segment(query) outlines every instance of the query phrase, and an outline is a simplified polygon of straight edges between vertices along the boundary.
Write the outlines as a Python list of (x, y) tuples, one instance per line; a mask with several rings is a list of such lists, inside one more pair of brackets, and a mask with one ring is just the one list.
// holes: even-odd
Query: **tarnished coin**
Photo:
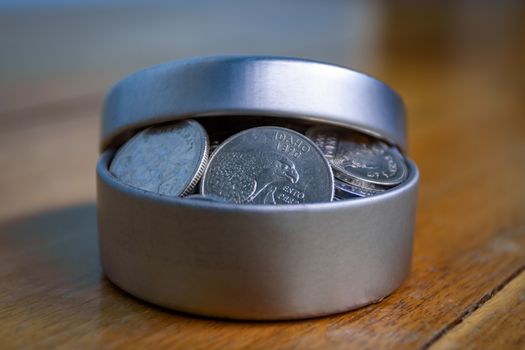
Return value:
[(124, 183), (145, 190), (171, 196), (183, 196), (190, 193), (197, 183), (204, 172), (208, 157), (208, 137), (205, 131), (199, 123), (193, 120), (185, 120), (177, 123), (164, 126), (156, 126), (145, 129), (136, 135), (118, 150), (110, 166), (110, 172)]
[(330, 162), (334, 170), (334, 175), (343, 174), (345, 178), (353, 178), (364, 182), (368, 184), (373, 184), (383, 186), (394, 186), (404, 181), (408, 175), (408, 170), (403, 157), (396, 148), (389, 146), (383, 142), (368, 136), (346, 129), (328, 126), (315, 126), (307, 130), (306, 135), (316, 143), (323, 152)]
[(296, 204), (318, 202), (327, 202), (332, 200), (334, 187), (332, 171), (328, 162), (320, 150), (313, 142), (303, 135), (291, 130), (279, 127), (268, 126), (249, 129), (241, 132), (229, 138), (220, 145), (211, 156), (207, 169), (201, 181), (201, 194), (206, 195), (213, 195), (221, 197), (230, 202), (241, 204)]

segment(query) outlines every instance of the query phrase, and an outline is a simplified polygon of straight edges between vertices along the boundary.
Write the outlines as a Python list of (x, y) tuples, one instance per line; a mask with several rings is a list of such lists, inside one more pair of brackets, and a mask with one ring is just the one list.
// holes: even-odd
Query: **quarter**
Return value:
[(208, 137), (205, 131), (199, 123), (193, 120), (185, 120), (174, 124), (150, 127), (138, 133), (118, 150), (110, 166), (110, 172), (122, 182), (134, 187), (168, 196), (183, 196), (190, 193), (197, 184), (205, 169), (208, 157)]
[(225, 201), (221, 198), (214, 196), (209, 196), (211, 195), (206, 196), (199, 194), (192, 194), (187, 196), (186, 195), (185, 199), (195, 200), (197, 201), (216, 202), (220, 202), (224, 203)]
[(337, 179), (334, 180), (335, 192), (335, 196), (341, 199), (347, 199), (359, 197), (367, 197), (375, 195), (384, 191), (385, 190), (377, 190), (356, 186)]
[(330, 162), (334, 170), (336, 176), (341, 175), (341, 179), (347, 182), (348, 177), (364, 183), (364, 187), (376, 187), (372, 185), (387, 186), (394, 186), (404, 181), (408, 175), (408, 170), (403, 157), (398, 150), (377, 139), (347, 129), (328, 126), (315, 126), (307, 130), (306, 135), (318, 145)]
[(201, 194), (218, 196), (230, 202), (241, 204), (296, 204), (331, 201), (333, 197), (334, 185), (331, 167), (321, 151), (312, 141), (300, 133), (281, 127), (266, 126), (245, 130), (231, 137), (222, 143), (211, 156), (207, 169), (201, 181)]

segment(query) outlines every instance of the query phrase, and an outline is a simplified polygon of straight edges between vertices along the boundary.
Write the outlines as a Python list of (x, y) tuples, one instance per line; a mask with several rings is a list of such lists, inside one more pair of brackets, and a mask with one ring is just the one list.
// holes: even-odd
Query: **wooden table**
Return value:
[[(77, 70), (69, 61), (69, 73), (35, 77), (38, 90), (26, 80), (12, 86), (2, 85), (4, 106), (0, 120), (0, 348), (119, 348), (170, 347), (204, 349), (235, 348), (275, 349), (420, 348), (442, 349), (447, 348), (525, 348), (525, 119), (525, 15), (519, 2), (478, 6), (469, 2), (443, 5), (376, 4), (374, 19), (378, 20), (370, 60), (337, 54), (334, 60), (366, 70), (393, 85), (405, 99), (409, 113), (410, 155), (420, 167), (421, 179), (412, 273), (403, 285), (383, 302), (351, 312), (312, 320), (285, 322), (236, 322), (202, 318), (167, 310), (139, 301), (112, 285), (104, 276), (100, 266), (97, 248), (94, 166), (97, 156), (99, 106), (109, 79), (95, 66)], [(324, 58), (323, 39), (315, 38), (310, 49), (286, 48), (286, 41), (276, 44), (276, 53), (302, 54), (312, 52), (311, 57)], [(94, 93), (71, 94), (72, 81), (82, 85), (82, 73)], [(369, 48), (367, 41), (354, 41), (346, 51)], [(240, 48), (250, 52), (249, 39), (239, 40)], [(120, 67), (136, 63), (107, 61), (106, 65)], [(332, 23), (320, 10), (319, 25)], [(340, 45), (348, 37), (344, 35), (329, 45)], [(336, 26), (330, 30), (344, 31), (346, 26)]]

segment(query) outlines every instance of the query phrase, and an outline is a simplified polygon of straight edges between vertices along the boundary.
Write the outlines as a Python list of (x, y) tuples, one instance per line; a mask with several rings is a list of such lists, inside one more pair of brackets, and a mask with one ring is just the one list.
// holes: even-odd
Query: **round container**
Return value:
[(402, 100), (388, 86), (370, 77), (339, 66), (291, 58), (234, 56), (199, 58), (172, 62), (143, 70), (120, 81), (108, 94), (102, 118), (102, 154), (97, 166), (99, 238), (102, 263), (105, 273), (115, 284), (132, 294), (153, 303), (185, 312), (228, 318), (267, 320), (305, 318), (346, 311), (380, 300), (398, 287), (410, 271), (418, 181), (419, 177), (416, 165), (408, 159), (409, 179), (395, 188), (372, 197), (326, 203), (275, 206), (241, 205), (168, 197), (134, 188), (120, 182), (108, 170), (115, 148), (142, 127), (188, 118), (224, 116), (252, 117), (256, 116), (293, 118), (306, 122), (321, 122), (356, 129), (383, 139), (404, 149), (406, 145), (404, 110)]

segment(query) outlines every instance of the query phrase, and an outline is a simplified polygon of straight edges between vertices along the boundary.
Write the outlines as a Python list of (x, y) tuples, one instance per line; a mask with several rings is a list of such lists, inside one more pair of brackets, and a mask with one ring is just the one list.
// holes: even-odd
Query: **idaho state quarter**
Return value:
[(122, 182), (134, 187), (164, 195), (175, 196), (183, 196), (190, 193), (196, 185), (205, 170), (208, 157), (208, 136), (202, 126), (194, 120), (185, 120), (174, 124), (150, 127), (142, 131), (129, 140), (126, 144), (119, 149), (110, 165), (110, 172)]
[(333, 197), (334, 183), (331, 167), (319, 148), (309, 139), (303, 135), (285, 128), (268, 126), (249, 129), (234, 135), (222, 143), (215, 151), (211, 157), (206, 171), (201, 182), (201, 194), (217, 196), (223, 198), (227, 201), (239, 204), (296, 204), (331, 201)]
[(316, 126), (309, 129), (305, 134), (318, 145), (329, 160), (337, 176), (341, 173), (345, 178), (353, 178), (369, 184), (373, 184), (383, 186), (394, 186), (404, 181), (408, 175), (408, 170), (403, 158), (397, 149), (371, 137), (342, 128), (327, 126)]

